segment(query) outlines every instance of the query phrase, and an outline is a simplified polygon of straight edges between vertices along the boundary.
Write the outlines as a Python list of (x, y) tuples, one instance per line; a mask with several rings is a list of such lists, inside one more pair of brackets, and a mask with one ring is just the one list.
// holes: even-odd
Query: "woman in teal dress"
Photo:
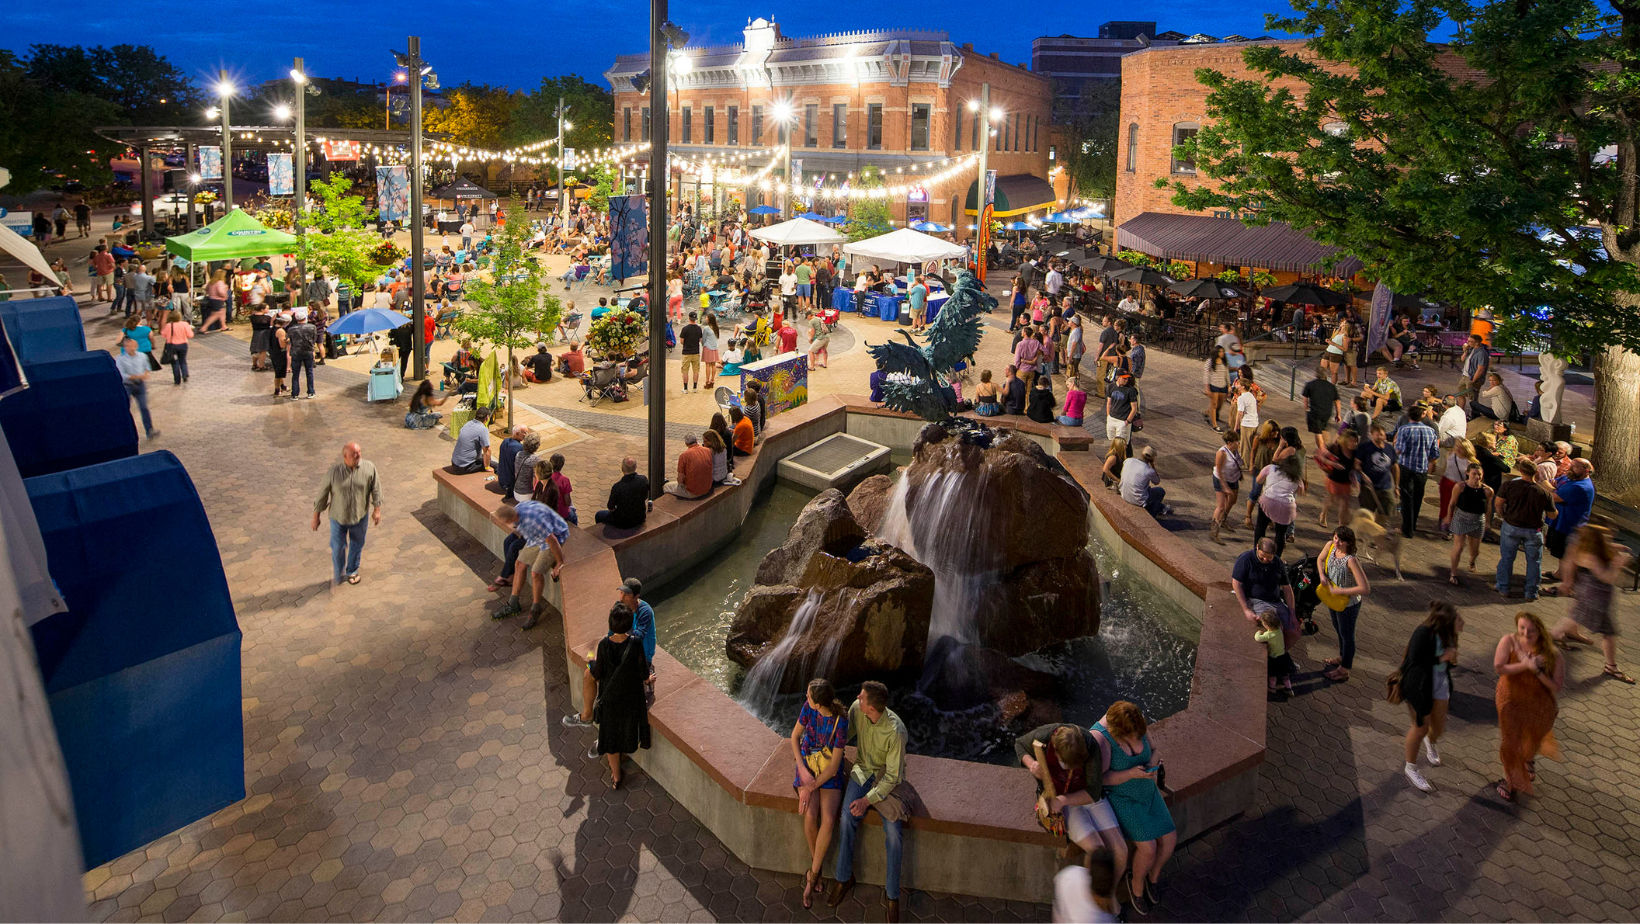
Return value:
[(1174, 851), (1177, 840), (1176, 827), (1158, 785), (1160, 765), (1146, 736), (1147, 722), (1138, 707), (1128, 701), (1119, 701), (1111, 705), (1104, 718), (1092, 728), (1109, 740), (1111, 756), (1109, 767), (1103, 778), (1107, 796), (1125, 836), (1135, 844), (1130, 868), (1129, 889), (1134, 909), (1148, 915), (1155, 902), (1155, 894), (1161, 871)]

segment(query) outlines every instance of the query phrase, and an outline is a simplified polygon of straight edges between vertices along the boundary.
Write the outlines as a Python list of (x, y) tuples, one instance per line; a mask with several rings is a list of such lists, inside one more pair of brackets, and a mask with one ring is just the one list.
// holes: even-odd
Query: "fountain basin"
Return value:
[[(1229, 591), (1227, 568), (1186, 546), (1145, 514), (1098, 487), (1098, 459), (1066, 448), (1086, 441), (1085, 431), (1009, 421), (1057, 456), (1072, 477), (1090, 490), (1095, 534), (1120, 540), (1108, 545), (1119, 565), (1144, 572), (1147, 580), (1201, 621), (1200, 636), (1188, 707), (1151, 725), (1151, 739), (1167, 763), (1172, 811), (1184, 839), (1235, 816), (1251, 804), (1265, 744), (1264, 662)], [(790, 741), (753, 716), (710, 680), (695, 673), (663, 650), (657, 654), (657, 698), (651, 716), (656, 745), (635, 760), (748, 865), (796, 874), (808, 866), (793, 792)], [(588, 527), (566, 547), (570, 560), (565, 572), (565, 665), (572, 678), (604, 632), (612, 589), (624, 575), (664, 583), (733, 541), (759, 490), (775, 478), (777, 460), (831, 433), (846, 432), (892, 447), (909, 447), (923, 422), (870, 405), (864, 398), (831, 396), (773, 418), (764, 442), (742, 470), (746, 483), (700, 501), (658, 500), (652, 522), (636, 535), (610, 538)], [(1056, 865), (1052, 840), (1037, 826), (1030, 808), (1031, 785), (1023, 769), (912, 754), (907, 772), (929, 813), (912, 819), (902, 881), (911, 888), (1040, 901), (1049, 896)], [(868, 820), (857, 872), (866, 882), (882, 881), (882, 838), (874, 814)], [(579, 699), (579, 683), (570, 683), (571, 697)], [(668, 614), (663, 606), (656, 616), (664, 626)]]

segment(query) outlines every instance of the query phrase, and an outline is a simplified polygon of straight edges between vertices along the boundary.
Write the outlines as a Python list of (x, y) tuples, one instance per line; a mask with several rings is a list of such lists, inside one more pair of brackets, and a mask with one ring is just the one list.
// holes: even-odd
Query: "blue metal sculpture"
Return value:
[(888, 377), (882, 388), (885, 406), (893, 410), (912, 413), (928, 421), (944, 423), (952, 419), (958, 409), (956, 394), (950, 383), (960, 365), (972, 361), (981, 339), (980, 316), (996, 307), (996, 300), (986, 292), (972, 272), (964, 270), (960, 274), (947, 301), (922, 334), (922, 345), (910, 331), (898, 331), (908, 342), (867, 346), (871, 356)]

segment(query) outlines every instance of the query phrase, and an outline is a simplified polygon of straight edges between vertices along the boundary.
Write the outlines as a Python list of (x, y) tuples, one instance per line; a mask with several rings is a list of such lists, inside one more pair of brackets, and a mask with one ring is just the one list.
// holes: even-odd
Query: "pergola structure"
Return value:
[[(95, 129), (98, 135), (110, 141), (130, 147), (138, 151), (143, 235), (153, 235), (154, 226), (152, 182), (147, 168), (151, 151), (185, 149), (187, 165), (196, 162), (198, 146), (220, 144), (223, 136), (222, 128), (215, 124), (184, 126), (103, 126)], [(294, 141), (292, 127), (288, 125), (233, 125), (230, 130), (234, 137), (235, 147), (254, 150), (267, 149)], [(406, 130), (325, 128), (317, 131), (328, 141), (355, 141), (365, 146), (410, 145), (410, 133)], [(190, 195), (186, 215), (186, 228), (191, 231), (197, 226), (193, 203)], [(424, 132), (423, 138), (442, 139), (444, 134)], [(224, 163), (224, 171), (231, 171), (233, 165)], [(309, 131), (310, 141), (315, 133)]]

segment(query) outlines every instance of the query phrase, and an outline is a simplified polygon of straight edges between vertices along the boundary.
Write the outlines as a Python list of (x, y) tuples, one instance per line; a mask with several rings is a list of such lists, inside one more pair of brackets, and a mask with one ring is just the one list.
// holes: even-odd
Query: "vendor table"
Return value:
[(941, 293), (932, 295), (927, 299), (926, 306), (926, 321), (931, 323), (936, 318), (944, 304), (948, 301), (949, 295)]
[(894, 321), (898, 320), (901, 298), (897, 296), (885, 295), (875, 295), (875, 301), (876, 315), (882, 320)]
[(853, 290), (839, 287), (832, 292), (832, 307), (838, 310), (851, 312), (855, 310)]

